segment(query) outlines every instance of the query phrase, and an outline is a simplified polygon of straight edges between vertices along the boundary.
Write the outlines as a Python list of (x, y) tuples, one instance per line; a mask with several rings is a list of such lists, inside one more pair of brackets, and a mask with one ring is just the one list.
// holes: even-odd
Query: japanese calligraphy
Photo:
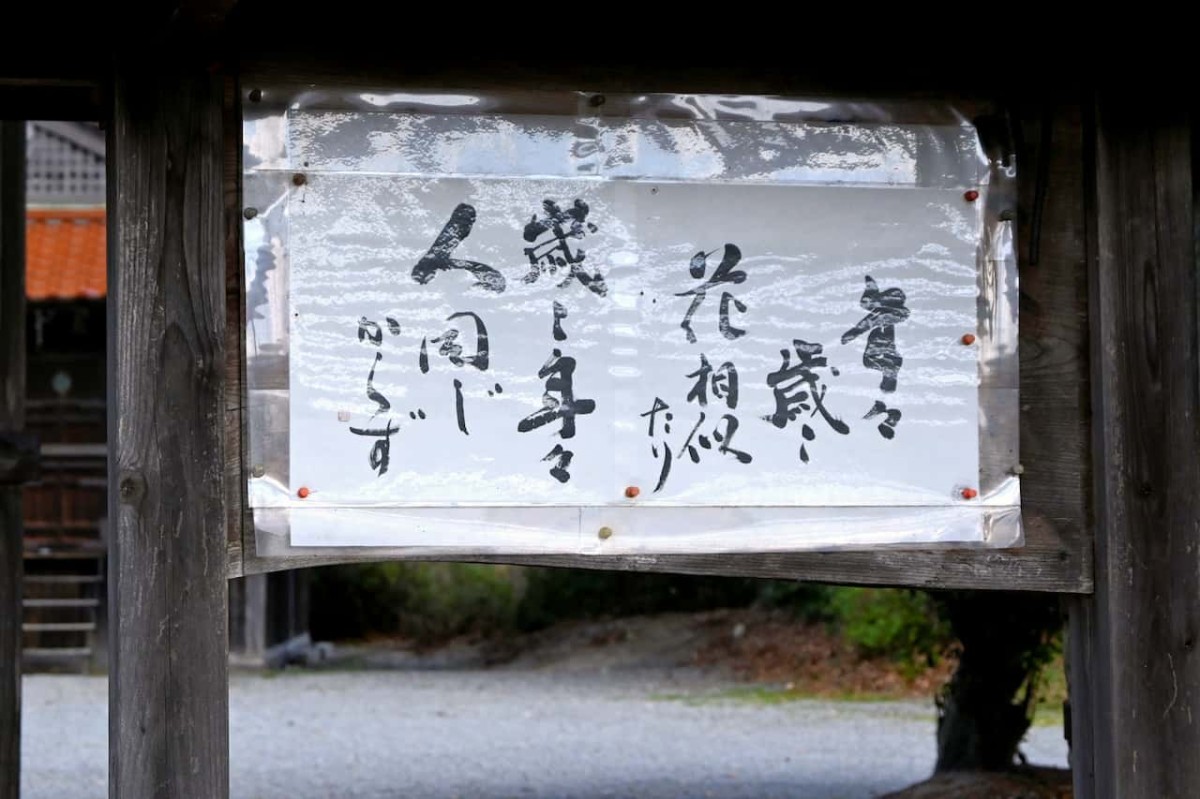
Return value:
[(542, 409), (524, 418), (518, 425), (518, 432), (529, 432), (557, 420), (561, 420), (559, 435), (564, 439), (574, 437), (576, 428), (576, 416), (594, 413), (596, 405), (595, 400), (576, 398), (574, 394), (573, 378), (576, 367), (576, 359), (563, 355), (559, 349), (554, 349), (550, 358), (538, 372), (538, 377), (545, 380), (545, 390)]
[(884, 417), (877, 427), (879, 433), (885, 438), (891, 440), (895, 435), (895, 429), (902, 416), (902, 411), (891, 408), (881, 401), (877, 400), (870, 411), (864, 416), (864, 420), (869, 420), (878, 416)]
[[(711, 450), (715, 440), (718, 453), (732, 455), (739, 463), (747, 464), (753, 461), (751, 454), (732, 448), (733, 438), (739, 426), (738, 420), (731, 414), (724, 414), (713, 429), (706, 434), (699, 432), (707, 418), (707, 414), (701, 410), (695, 423), (678, 451), (686, 455), (694, 464), (701, 461), (700, 449)], [(671, 422), (674, 418), (669, 405), (659, 397), (655, 397), (652, 407), (639, 416), (648, 419), (647, 435), (652, 439), (651, 450), (654, 457), (662, 462), (654, 493), (660, 492), (668, 480), (675, 457), (667, 437), (671, 432)], [(659, 424), (659, 413), (663, 418)]]
[[(552, 350), (552, 355), (538, 372), (538, 378), (545, 380), (545, 390), (542, 409), (522, 419), (517, 426), (518, 432), (525, 433), (535, 430), (556, 420), (560, 422), (559, 436), (564, 439), (574, 438), (576, 431), (576, 416), (587, 415), (595, 412), (596, 404), (593, 399), (577, 398), (574, 392), (574, 374), (576, 367), (575, 358), (564, 356), (558, 348)], [(561, 445), (557, 445), (544, 460), (558, 458), (557, 465), (551, 469), (551, 475), (561, 483), (567, 482), (570, 476), (567, 470), (574, 455), (573, 451), (565, 450)]]
[[(376, 409), (370, 418), (369, 422), (374, 420), (379, 414), (388, 412), (392, 406), (390, 401), (375, 385), (376, 370), (383, 358), (383, 354), (379, 350), (383, 342), (383, 329), (378, 323), (362, 316), (357, 324), (357, 337), (360, 342), (367, 342), (377, 348), (372, 365), (367, 376), (365, 392), (368, 399), (375, 403)], [(393, 425), (393, 420), (389, 417), (382, 427), (350, 427), (349, 431), (354, 435), (378, 438), (373, 444), (368, 456), (368, 462), (379, 477), (388, 472), (390, 461), (391, 436), (401, 428)], [(394, 336), (399, 335), (401, 331), (398, 321), (388, 317), (386, 321), (389, 333)], [(424, 410), (419, 410), (419, 418), (424, 419)], [(409, 413), (414, 420), (418, 418), (417, 413)]]
[(374, 442), (368, 456), (368, 461), (372, 469), (376, 471), (378, 477), (387, 473), (390, 462), (390, 451), (391, 435), (400, 429), (394, 426), (389, 418), (383, 428), (363, 428), (349, 427), (350, 432), (359, 436), (383, 437)]
[[(883, 373), (879, 389), (885, 393), (892, 393), (897, 389), (898, 375), (904, 360), (897, 350), (895, 339), (895, 326), (906, 320), (911, 312), (905, 307), (906, 297), (905, 292), (898, 288), (890, 288), (881, 292), (870, 275), (865, 278), (866, 285), (859, 304), (868, 311), (867, 315), (852, 328), (844, 333), (841, 338), (843, 345), (868, 332), (867, 342), (862, 360), (865, 367)], [(896, 427), (902, 416), (902, 411), (890, 408), (883, 402), (878, 400), (863, 418), (868, 420), (881, 415), (885, 418), (876, 426), (880, 434), (887, 439), (894, 439)]]
[[(1014, 464), (1018, 321), (1009, 229), (996, 218), (996, 184), (1013, 178), (1012, 165), (979, 161), (978, 133), (969, 120), (938, 117), (917, 125), (830, 115), (800, 98), (550, 92), (520, 103), (467, 87), (440, 93), (375, 88), (349, 105), (267, 104), (242, 125), (244, 202), (239, 207), (241, 344), (252, 437), (270, 445), (247, 460), (245, 502), (268, 522), (289, 507), (287, 536), (293, 547), (362, 547), (476, 557), (489, 553), (589, 553), (605, 559), (690, 553), (823, 551), (828, 547), (1018, 545), (1020, 482), (989, 479)], [(545, 9), (538, 52), (548, 68), (575, 45), (556, 34), (564, 10)], [(753, 124), (755, 107), (787, 124)]]
[[(721, 285), (735, 285), (743, 283), (747, 278), (746, 272), (736, 268), (742, 257), (741, 251), (737, 246), (727, 243), (724, 247), (722, 259), (707, 281), (696, 287), (675, 295), (680, 297), (689, 296), (693, 297), (680, 327), (684, 329), (689, 343), (696, 343), (697, 339), (692, 326), (692, 317), (703, 302), (709, 290)], [(723, 336), (729, 340), (733, 340), (745, 334), (746, 331), (733, 326), (729, 318), (730, 304), (734, 306), (739, 313), (745, 313), (748, 307), (726, 290), (720, 298), (718, 327)], [(701, 251), (692, 257), (689, 267), (689, 274), (696, 279), (704, 278), (707, 271), (709, 256), (714, 254)]]
[[(733, 439), (740, 423), (733, 414), (723, 414), (713, 429), (705, 433), (699, 432), (707, 419), (707, 411), (700, 410), (696, 422), (679, 449), (680, 454), (686, 454), (694, 464), (701, 461), (700, 449), (711, 450), (715, 440), (718, 453), (731, 455), (740, 463), (747, 464), (753, 461), (751, 454), (732, 448)], [(702, 354), (700, 367), (685, 376), (695, 380), (686, 397), (686, 403), (696, 402), (702, 409), (708, 405), (708, 393), (711, 388), (714, 400), (721, 401), (731, 410), (736, 409), (738, 402), (738, 380), (736, 367), (730, 362), (725, 362), (715, 372), (706, 356)], [(655, 397), (652, 407), (640, 416), (649, 420), (647, 434), (652, 440), (651, 451), (654, 457), (663, 460), (654, 492), (659, 492), (664, 486), (671, 470), (674, 454), (666, 437), (671, 432), (670, 423), (674, 418), (669, 405), (659, 397)], [(659, 413), (663, 413), (660, 436), (656, 436), (656, 421)]]
[(554, 461), (555, 465), (551, 467), (549, 471), (550, 475), (561, 483), (569, 482), (570, 476), (568, 469), (574, 456), (573, 452), (563, 448), (561, 444), (556, 444), (552, 450), (541, 460), (546, 461)]
[[(464, 347), (458, 340), (461, 333), (457, 328), (452, 328), (432, 339), (432, 343), (439, 344), (438, 353), (446, 358), (453, 365), (459, 367), (468, 365), (485, 372), (489, 365), (489, 340), (486, 326), (480, 317), (472, 312), (457, 312), (446, 318), (447, 322), (462, 318), (469, 318), (474, 324), (475, 329), (474, 352), (470, 355), (463, 357)], [(427, 346), (427, 339), (422, 339), (419, 357), (419, 367), (423, 373), (428, 373), (429, 369)]]
[(891, 288), (881, 292), (873, 279), (867, 275), (865, 288), (859, 304), (868, 311), (867, 315), (841, 337), (842, 344), (847, 344), (869, 330), (867, 341), (862, 360), (865, 367), (882, 372), (880, 388), (883, 392), (890, 393), (896, 390), (899, 370), (903, 363), (903, 359), (898, 352), (895, 343), (895, 326), (908, 319), (909, 311), (905, 306), (906, 295), (900, 288)]
[(595, 233), (598, 229), (596, 225), (587, 221), (589, 206), (580, 199), (576, 199), (571, 207), (564, 210), (554, 200), (546, 199), (543, 203), (545, 217), (540, 219), (535, 214), (524, 229), (524, 240), (534, 244), (523, 250), (530, 263), (530, 272), (522, 279), (527, 283), (536, 282), (541, 274), (548, 272), (553, 275), (562, 269), (566, 275), (559, 287), (565, 287), (573, 278), (594, 293), (602, 297), (607, 294), (607, 287), (603, 277), (599, 272), (590, 274), (581, 267), (586, 257), (585, 250), (576, 246), (573, 250), (570, 239), (581, 240), (589, 233)]
[[(450, 322), (459, 319), (469, 319), (473, 324), (475, 333), (472, 354), (464, 355), (466, 350), (460, 340), (461, 332), (457, 327), (453, 327), (431, 340), (423, 338), (420, 345), (418, 360), (419, 369), (424, 374), (429, 373), (428, 343), (438, 344), (437, 353), (442, 356), (455, 367), (470, 366), (481, 372), (488, 369), (490, 361), (489, 338), (486, 326), (477, 313), (467, 311), (451, 314), (445, 321)], [(456, 377), (452, 382), (455, 392), (455, 407), (458, 429), (465, 435), (469, 435), (466, 420), (462, 381)], [(500, 387), (497, 383), (495, 391), (500, 392)]]
[(451, 257), (455, 250), (470, 234), (476, 220), (476, 210), (473, 206), (463, 203), (458, 205), (430, 248), (412, 269), (411, 276), (417, 283), (427, 284), (441, 271), (464, 270), (476, 278), (476, 285), (488, 291), (499, 293), (505, 291), (506, 283), (504, 276), (493, 267), (477, 262)]
[(700, 354), (701, 365), (697, 370), (687, 375), (688, 378), (695, 378), (695, 382), (687, 397), (688, 402), (696, 401), (702, 408), (708, 404), (708, 393), (710, 386), (715, 399), (724, 401), (728, 408), (736, 409), (738, 401), (738, 377), (736, 367), (730, 362), (724, 362), (715, 372), (704, 354)]
[[(678, 393), (663, 392), (655, 375), (648, 375), (656, 390), (647, 410), (640, 412), (656, 474), (653, 493), (662, 493), (679, 465), (722, 461), (751, 465), (763, 444), (763, 430), (797, 428), (799, 463), (810, 465), (820, 430), (850, 436), (852, 426), (833, 410), (846, 404), (837, 395), (838, 337), (824, 344), (807, 335), (778, 350), (779, 361), (759, 350), (757, 341), (734, 345), (748, 333), (747, 305), (732, 292), (749, 279), (740, 246), (727, 242), (716, 250), (695, 252), (688, 265), (691, 287), (673, 286), (664, 293), (690, 301), (679, 325), (688, 343), (702, 345), (676, 373)], [(554, 425), (552, 447), (539, 457), (552, 481), (567, 485), (578, 453), (570, 448), (581, 420), (597, 412), (597, 400), (576, 395), (577, 353), (597, 350), (594, 332), (577, 342), (578, 352), (567, 354), (568, 328), (574, 310), (566, 290), (581, 286), (597, 297), (608, 297), (609, 284), (589, 260), (583, 244), (600, 231), (587, 202), (579, 198), (565, 204), (548, 198), (523, 227), (507, 228), (514, 252), (522, 251), (528, 266), (513, 294), (540, 283), (538, 294), (519, 294), (503, 306), (450, 312), (439, 329), (412, 338), (420, 376), (440, 368), (446, 375), (447, 402), (430, 410), (470, 437), (469, 413), (476, 398), (501, 396), (500, 383), (478, 384), (496, 358), (509, 365), (514, 353), (493, 353), (494, 343), (512, 341), (508, 320), (499, 326), (501, 339), (492, 340), (484, 315), (516, 310), (522, 326), (529, 307), (541, 307), (535, 334), (550, 340), (550, 355), (536, 372), (543, 384), (540, 409), (507, 417), (521, 435)], [(904, 414), (893, 399), (904, 360), (897, 348), (896, 327), (908, 319), (907, 296), (899, 286), (881, 288), (869, 274), (857, 305), (866, 312), (839, 339), (870, 372), (879, 374), (880, 396), (862, 417), (884, 440), (893, 440)], [(375, 438), (367, 460), (378, 476), (388, 472), (392, 442), (401, 427), (380, 377), (387, 341), (404, 333), (399, 320), (392, 316), (369, 318), (364, 315), (357, 321), (357, 341), (374, 349), (374, 359), (366, 375), (365, 394), (374, 409), (367, 423), (349, 428), (353, 434)], [(431, 246), (412, 268), (412, 279), (426, 285), (443, 272), (467, 271), (478, 286), (495, 296), (508, 288), (499, 268), (459, 257), (477, 221), (475, 206), (459, 202)], [(643, 329), (631, 323), (615, 348), (623, 358), (639, 356)], [(715, 325), (698, 323), (708, 295), (717, 293)], [(624, 325), (631, 307), (617, 296), (610, 312)], [(861, 397), (861, 373), (840, 382)], [(747, 399), (754, 403), (749, 427), (739, 418)], [(409, 412), (410, 421), (425, 421), (425, 409)], [(658, 303), (651, 282), (638, 295), (652, 294), (650, 304)], [(626, 362), (619, 369), (636, 374), (640, 364)], [(627, 420), (616, 429), (629, 429)]]
[(566, 319), (568, 315), (567, 309), (557, 301), (553, 301), (553, 323), (552, 334), (555, 341), (562, 341), (566, 340), (567, 336), (562, 326), (562, 320)]
[[(780, 429), (797, 420), (803, 411), (811, 418), (819, 414), (830, 428), (841, 435), (847, 435), (850, 431), (847, 424), (830, 413), (825, 404), (826, 384), (822, 381), (817, 371), (828, 366), (821, 344), (795, 339), (793, 345), (797, 360), (793, 365), (788, 349), (780, 350), (782, 365), (768, 376), (767, 385), (772, 389), (775, 402), (775, 412), (764, 418)], [(804, 420), (801, 429), (803, 441), (799, 453), (800, 460), (806, 464), (810, 459), (806, 444), (815, 440), (815, 430)], [(836, 369), (830, 369), (835, 378), (838, 374)]]

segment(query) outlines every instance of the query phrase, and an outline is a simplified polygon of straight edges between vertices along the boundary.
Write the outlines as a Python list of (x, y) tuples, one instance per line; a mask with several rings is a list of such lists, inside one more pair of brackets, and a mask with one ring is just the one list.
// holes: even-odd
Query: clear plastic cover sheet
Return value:
[(1011, 227), (1015, 177), (1011, 154), (986, 152), (965, 112), (932, 106), (843, 104), (751, 96), (312, 92), (294, 97), (253, 86), (244, 129), (249, 494), (261, 556), (299, 547), (396, 547), (423, 553), (667, 553), (938, 546), (1014, 546), (1021, 540), (1017, 445), (1016, 271)]

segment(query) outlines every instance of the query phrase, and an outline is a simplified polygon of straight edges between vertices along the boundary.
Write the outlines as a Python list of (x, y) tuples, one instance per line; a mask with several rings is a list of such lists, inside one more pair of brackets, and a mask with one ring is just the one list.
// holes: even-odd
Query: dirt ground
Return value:
[(1038, 768), (1015, 774), (977, 774), (973, 773), (943, 774), (901, 791), (885, 795), (880, 799), (1074, 799), (1070, 771), (1065, 769)]
[(472, 667), (550, 668), (563, 672), (652, 668), (698, 668), (753, 684), (777, 686), (796, 695), (816, 698), (931, 699), (955, 668), (955, 652), (947, 651), (933, 664), (900, 664), (885, 658), (864, 659), (823, 624), (802, 625), (784, 613), (753, 609), (738, 609), (689, 614), (665, 614), (598, 621), (567, 622), (539, 632), (493, 640), (482, 638), (456, 640), (434, 648), (421, 649), (406, 641), (381, 639), (359, 644), (339, 645), (335, 665), (350, 662), (366, 667), (430, 669)]

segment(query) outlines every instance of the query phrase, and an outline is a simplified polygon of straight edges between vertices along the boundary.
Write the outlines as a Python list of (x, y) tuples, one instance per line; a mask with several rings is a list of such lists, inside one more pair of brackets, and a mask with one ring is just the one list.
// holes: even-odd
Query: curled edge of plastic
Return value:
[(949, 102), (930, 98), (918, 100), (859, 97), (811, 97), (723, 92), (702, 93), (573, 91), (547, 89), (479, 90), (456, 90), (390, 86), (322, 87), (311, 85), (285, 85), (250, 74), (242, 77), (243, 118), (248, 121), (285, 116), (289, 111), (406, 114), (611, 116), (646, 119), (718, 120), (867, 124), (968, 125), (973, 119), (995, 112), (994, 102), (959, 98)]
[[(644, 554), (813, 551), (877, 549), (1008, 548), (1024, 544), (1020, 505), (1017, 265), (1015, 252), (1016, 163), (1004, 136), (980, 137), (982, 235), (978, 250), (978, 331), (980, 390), (980, 481), (978, 503), (949, 507), (831, 509), (847, 514), (839, 518), (820, 508), (472, 508), (470, 518), (448, 509), (402, 508), (297, 508), (326, 524), (332, 543), (313, 548), (291, 545), (290, 510), (255, 503), (264, 493), (288, 495), (288, 324), (286, 303), (267, 303), (268, 296), (287, 296), (288, 266), (287, 204), (301, 185), (288, 160), (270, 170), (247, 169), (243, 177), (247, 314), (246, 382), (249, 438), (247, 471), (257, 554), (261, 557), (281, 556), (294, 551), (355, 555), (381, 547), (390, 556), (498, 554)], [(345, 92), (313, 89), (296, 94), (247, 89), (258, 101), (244, 104), (247, 126), (274, 122), (279, 140), (284, 142), (288, 110), (329, 109), (387, 112), (595, 114), (600, 95), (607, 115), (654, 119), (727, 119), (838, 124), (969, 124), (988, 108), (925, 102), (834, 102), (728, 95), (601, 95), (585, 92), (448, 93), (444, 92)], [(654, 515), (695, 516), (687, 534), (671, 533)], [(480, 531), (485, 525), (489, 544), (481, 546), (476, 538), (456, 544), (455, 530)], [(386, 516), (388, 533), (377, 543), (361, 533)], [(336, 545), (339, 530), (351, 531), (355, 544)], [(600, 518), (620, 518), (615, 527)], [(740, 543), (753, 534), (753, 545)]]
[[(328, 557), (360, 555), (367, 549), (389, 556), (571, 554), (581, 556), (814, 552), (881, 550), (933, 550), (1019, 547), (1024, 543), (1020, 508), (1015, 506), (977, 507), (836, 509), (845, 515), (832, 518), (828, 509), (696, 508), (488, 508), (465, 519), (448, 509), (315, 508), (303, 511), (322, 525), (325, 545), (314, 547), (292, 545), (290, 509), (255, 508), (257, 557), (278, 557), (299, 553), (316, 553)], [(827, 536), (830, 525), (846, 525), (834, 541)], [(692, 527), (687, 536), (668, 531), (681, 523)], [(738, 545), (736, 537), (753, 535), (754, 546)], [(548, 535), (563, 542), (558, 546), (547, 546)], [(338, 545), (336, 539), (342, 536), (355, 543)], [(479, 535), (486, 535), (490, 543), (480, 546)], [(762, 510), (777, 512), (764, 517)], [(431, 547), (430, 539), (442, 542)]]

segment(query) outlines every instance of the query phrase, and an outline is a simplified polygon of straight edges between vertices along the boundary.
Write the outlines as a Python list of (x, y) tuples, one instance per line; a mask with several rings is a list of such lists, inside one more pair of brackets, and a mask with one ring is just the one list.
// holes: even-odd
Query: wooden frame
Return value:
[[(1029, 214), (1018, 219), (1018, 241), (1029, 241), (1036, 223), (1041, 252), (1037, 269), (1019, 262), (1021, 285), (1021, 443), (1026, 544), (1015, 550), (954, 550), (639, 556), (469, 556), (471, 562), (764, 577), (829, 582), (947, 588), (982, 588), (1086, 593), (1092, 589), (1092, 551), (1088, 522), (1090, 471), (1088, 467), (1089, 429), (1086, 418), (1088, 369), (1081, 126), (1077, 98), (1068, 98), (1056, 113), (1047, 117), (1036, 107), (1030, 125), (1035, 134), (1044, 121), (1053, 127), (1044, 167), (1053, 185), (1036, 219)], [(403, 555), (392, 549), (366, 548), (349, 555), (313, 548), (299, 550), (269, 539), (260, 554), (249, 510), (245, 508), (244, 404), (244, 302), (240, 240), (241, 210), (236, 184), (240, 179), (240, 133), (236, 108), (227, 106), (225, 170), (227, 282), (226, 450), (228, 454), (229, 568), (232, 576), (338, 563), (404, 559), (439, 559), (428, 555)], [(256, 79), (303, 85), (323, 80), (340, 87), (348, 82), (402, 87), (412, 82), (379, 75), (310, 72), (272, 65), (243, 80), (248, 91)], [(695, 86), (698, 91), (799, 93), (792, 85), (776, 83), (768, 87), (724, 76)], [(600, 92), (629, 89), (627, 76), (587, 86)], [(504, 87), (546, 86), (545, 77), (531, 85), (527, 76), (514, 75)], [(638, 79), (638, 89), (672, 79), (648, 74)], [(1028, 183), (1021, 207), (1034, 207), (1035, 186)], [(452, 82), (454, 76), (436, 76), (413, 88)], [(689, 90), (699, 78), (688, 74)]]
[(21, 484), (25, 475), (26, 448), (19, 445), (24, 424), (26, 351), (25, 344), (24, 207), (24, 168), (25, 135), (23, 123), (0, 122), (0, 799), (19, 799), (20, 787), (21, 666), (23, 603), (23, 525)]
[[(1170, 100), (1131, 108), (1125, 96), (1087, 91), (1040, 96), (1038, 106), (1017, 110), (1025, 141), (1020, 216), (1022, 452), (1027, 543), (1023, 550), (595, 558), (495, 558), (504, 562), (933, 587), (1020, 589), (1071, 593), (1070, 657), (1076, 796), (1102, 799), (1185, 796), (1199, 784), (1197, 597), (1200, 584), (1200, 338), (1195, 234), (1197, 138), (1191, 117)], [(318, 552), (271, 558), (258, 555), (245, 531), (240, 362), (242, 321), (238, 130), (232, 81), (222, 85), (209, 61), (159, 54), (156, 61), (118, 71), (112, 103), (110, 166), (113, 311), (113, 457), (112, 796), (228, 796), (228, 760), (225, 628), (226, 577), (333, 562)], [(567, 87), (804, 92), (812, 88), (753, 70), (609, 70), (602, 79), (579, 67), (548, 79), (544, 72), (474, 64), (457, 70), (331, 69), (294, 57), (264, 68), (274, 77), (318, 83), (370, 78), (370, 83), (464, 86), (486, 73), (491, 85)], [(12, 636), (0, 619), (0, 766), (0, 798), (14, 795), (17, 735)], [(35, 110), (54, 106), (47, 90), (81, 108), (78, 93), (27, 81), (0, 87)], [(9, 608), (19, 594), (19, 572), (0, 570), (0, 603)], [(18, 337), (0, 318), (6, 348)], [(376, 560), (382, 553), (364, 549), (359, 560)]]
[(122, 68), (115, 78), (107, 162), (109, 200), (109, 503), (112, 534), (110, 541), (110, 794), (115, 797), (220, 797), (228, 795), (227, 582), (222, 542), (224, 476), (221, 425), (224, 383), (223, 226), (220, 186), (222, 142), (220, 80), (201, 67), (161, 62), (145, 69)]
[(1092, 328), (1097, 579), (1093, 597), (1072, 601), (1069, 633), (1075, 785), (1079, 797), (1181, 797), (1194, 795), (1200, 785), (1200, 732), (1195, 720), (1200, 711), (1200, 604), (1200, 265), (1197, 246), (1198, 141), (1193, 114), (1168, 99), (1131, 105), (1126, 95), (1103, 91), (1089, 110), (1087, 163), (1089, 179), (1089, 269), (1093, 302)]

